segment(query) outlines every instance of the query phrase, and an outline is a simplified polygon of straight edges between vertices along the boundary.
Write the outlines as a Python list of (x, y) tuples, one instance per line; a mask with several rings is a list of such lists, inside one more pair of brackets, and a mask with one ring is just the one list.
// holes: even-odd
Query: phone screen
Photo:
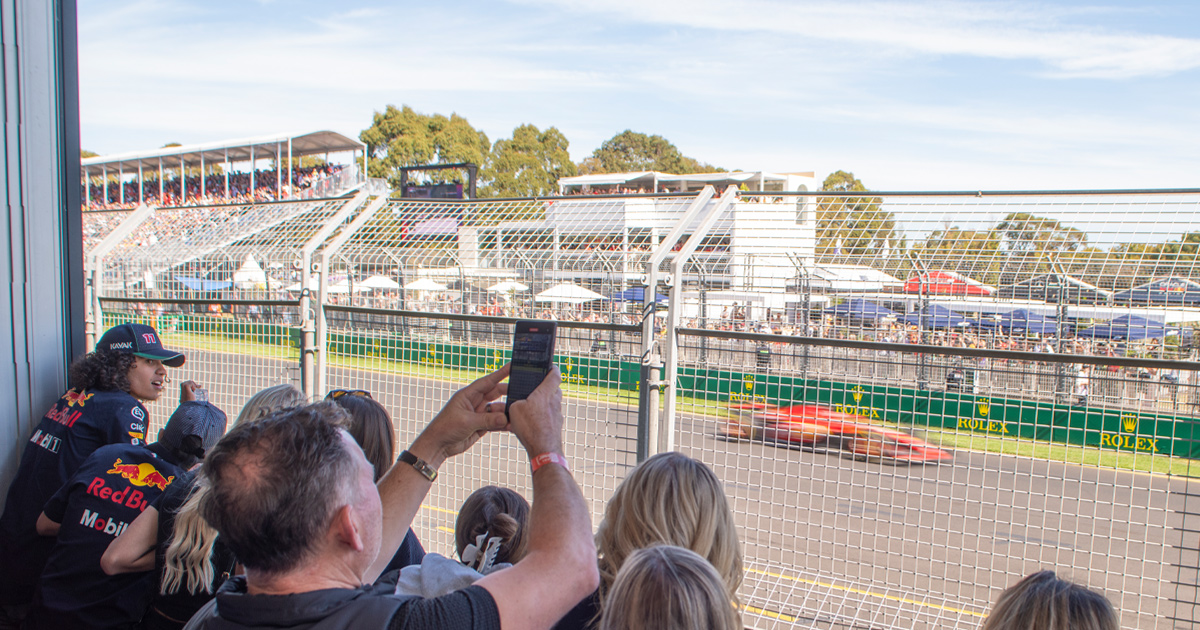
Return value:
[(523, 321), (517, 323), (513, 344), (512, 359), (506, 401), (506, 412), (513, 401), (525, 399), (539, 386), (550, 368), (553, 355), (556, 325), (552, 322), (537, 322)]

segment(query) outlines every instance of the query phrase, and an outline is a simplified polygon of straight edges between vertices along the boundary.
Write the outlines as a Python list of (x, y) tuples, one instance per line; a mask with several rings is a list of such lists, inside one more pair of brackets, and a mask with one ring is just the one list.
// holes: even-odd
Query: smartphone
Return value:
[(547, 321), (518, 321), (515, 328), (510, 372), (506, 400), (506, 415), (512, 402), (527, 398), (541, 383), (551, 368), (553, 358), (556, 330), (556, 323)]

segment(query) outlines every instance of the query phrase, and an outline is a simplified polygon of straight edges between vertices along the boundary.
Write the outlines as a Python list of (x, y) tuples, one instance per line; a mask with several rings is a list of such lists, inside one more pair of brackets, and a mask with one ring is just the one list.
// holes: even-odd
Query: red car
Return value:
[(735, 413), (719, 433), (726, 439), (762, 440), (815, 448), (822, 447), (840, 448), (858, 459), (917, 464), (951, 462), (953, 454), (903, 431), (876, 424), (866, 417), (835, 411), (827, 406), (816, 404), (804, 404), (784, 407), (762, 404), (739, 404), (729, 406)]

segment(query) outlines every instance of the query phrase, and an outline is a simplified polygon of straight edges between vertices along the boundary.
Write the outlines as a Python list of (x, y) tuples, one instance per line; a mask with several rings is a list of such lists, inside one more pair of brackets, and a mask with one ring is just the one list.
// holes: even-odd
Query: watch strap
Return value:
[(407, 450), (403, 450), (397, 458), (397, 463), (403, 463), (411, 466), (419, 473), (431, 482), (435, 481), (439, 473), (422, 459), (417, 457)]

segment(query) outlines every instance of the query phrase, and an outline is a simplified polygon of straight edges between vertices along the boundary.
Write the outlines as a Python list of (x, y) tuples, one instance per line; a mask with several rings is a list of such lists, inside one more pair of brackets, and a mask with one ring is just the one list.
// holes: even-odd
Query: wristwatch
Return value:
[(405, 449), (400, 454), (397, 459), (397, 463), (402, 463), (410, 465), (419, 473), (431, 482), (435, 481), (439, 473), (422, 459), (417, 457)]

